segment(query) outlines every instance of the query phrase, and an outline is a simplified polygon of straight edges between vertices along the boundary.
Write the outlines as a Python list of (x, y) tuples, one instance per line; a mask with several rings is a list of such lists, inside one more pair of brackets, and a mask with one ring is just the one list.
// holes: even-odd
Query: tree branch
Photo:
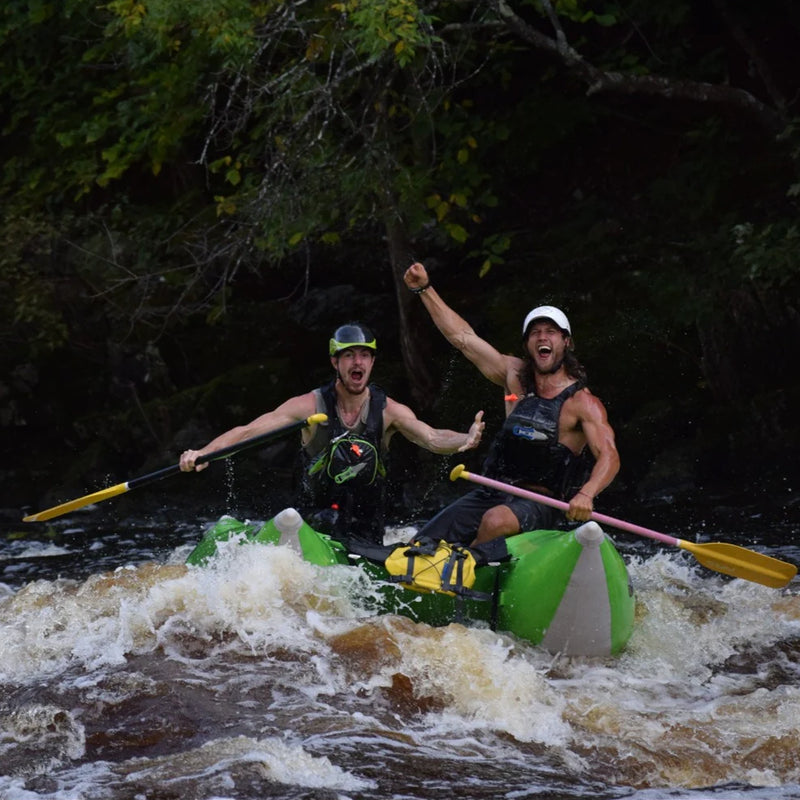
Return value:
[[(768, 134), (776, 136), (785, 131), (786, 121), (781, 111), (762, 102), (746, 90), (725, 85), (686, 80), (679, 80), (651, 75), (644, 76), (605, 71), (591, 64), (569, 44), (560, 26), (555, 22), (556, 38), (544, 34), (519, 17), (506, 0), (489, 0), (490, 6), (511, 32), (537, 49), (555, 57), (587, 85), (587, 96), (609, 91), (619, 94), (656, 96), (671, 100), (687, 100), (730, 108), (751, 115)], [(544, 0), (544, 4), (552, 21), (553, 14), (548, 0)]]
[(723, 20), (728, 26), (733, 37), (739, 44), (747, 55), (753, 67), (761, 79), (766, 91), (772, 99), (775, 106), (783, 112), (787, 109), (787, 102), (774, 80), (767, 62), (762, 56), (760, 50), (757, 45), (735, 18), (725, 0), (714, 0), (714, 5)]

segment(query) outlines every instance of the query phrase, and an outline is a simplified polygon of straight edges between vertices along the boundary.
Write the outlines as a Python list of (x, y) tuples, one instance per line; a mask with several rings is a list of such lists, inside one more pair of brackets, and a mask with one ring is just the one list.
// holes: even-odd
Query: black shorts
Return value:
[(446, 507), (428, 522), (418, 533), (418, 537), (426, 536), (468, 546), (474, 539), (484, 513), (491, 508), (501, 505), (507, 506), (517, 518), (520, 526), (519, 532), (543, 529), (552, 529), (558, 521), (558, 511), (549, 506), (485, 487), (481, 487), (468, 493)]

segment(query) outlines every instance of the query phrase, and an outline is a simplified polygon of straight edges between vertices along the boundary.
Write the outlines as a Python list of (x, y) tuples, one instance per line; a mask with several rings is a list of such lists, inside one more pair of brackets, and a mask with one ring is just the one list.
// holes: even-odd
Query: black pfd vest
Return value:
[(361, 417), (353, 429), (345, 426), (338, 414), (335, 380), (316, 391), (319, 409), (328, 416), (327, 422), (318, 425), (313, 438), (303, 447), (304, 492), (306, 503), (317, 509), (336, 513), (328, 514), (330, 523), (326, 532), (339, 537), (382, 540), (385, 484), (387, 454), (383, 444), (383, 413), (386, 403), (386, 392), (374, 383), (369, 385), (370, 397), (366, 415)]
[(554, 398), (546, 399), (531, 393), (522, 398), (506, 419), (492, 444), (484, 466), (486, 475), (517, 484), (528, 484), (545, 488), (558, 498), (570, 496), (585, 483), (591, 471), (594, 459), (588, 446), (578, 455), (558, 441), (558, 427), (560, 415), (564, 402), (585, 386), (579, 381), (570, 385)]

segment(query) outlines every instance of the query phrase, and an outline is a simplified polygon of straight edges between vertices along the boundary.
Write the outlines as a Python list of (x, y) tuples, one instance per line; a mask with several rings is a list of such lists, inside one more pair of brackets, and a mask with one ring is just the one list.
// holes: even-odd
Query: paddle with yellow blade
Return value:
[[(75, 510), (119, 495), (174, 474), (180, 472), (180, 464), (174, 464), (165, 468), (58, 505), (23, 518), (24, 522), (45, 521), (68, 513)], [(261, 434), (201, 456), (196, 459), (196, 464), (202, 464), (226, 458), (237, 453), (263, 444), (311, 425), (325, 422), (327, 418), (326, 414), (319, 413), (274, 430)]]
[[(797, 566), (738, 546), (726, 543), (716, 543), (696, 544), (661, 533), (593, 511), (590, 519), (639, 535), (651, 538), (686, 550), (693, 554), (699, 563), (709, 569), (734, 577), (740, 578), (774, 588), (781, 588), (787, 585), (797, 573)], [(568, 503), (493, 479), (468, 472), (463, 465), (458, 465), (451, 471), (450, 480), (461, 478), (566, 511), (569, 507)]]

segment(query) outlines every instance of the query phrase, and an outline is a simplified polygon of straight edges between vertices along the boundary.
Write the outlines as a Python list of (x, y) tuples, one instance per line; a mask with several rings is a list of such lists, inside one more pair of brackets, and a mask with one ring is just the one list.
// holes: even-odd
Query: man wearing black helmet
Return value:
[[(592, 513), (594, 498), (612, 482), (620, 467), (615, 437), (602, 402), (586, 387), (586, 373), (574, 354), (571, 327), (564, 312), (552, 306), (538, 306), (527, 315), (522, 326), (523, 357), (504, 355), (480, 337), (434, 290), (423, 265), (415, 262), (403, 276), (408, 289), (419, 295), (437, 327), (490, 381), (504, 388), (506, 421), (491, 446), (483, 471), (489, 476), (570, 502), (567, 517), (572, 520), (587, 521)], [(557, 517), (551, 507), (481, 486), (453, 503), (428, 523), (419, 534), (475, 545), (523, 531), (552, 527)]]
[(320, 413), (327, 414), (327, 422), (302, 429), (302, 448), (304, 467), (304, 488), (301, 510), (312, 526), (345, 541), (378, 544), (383, 542), (383, 499), (389, 441), (397, 431), (411, 442), (434, 453), (447, 454), (475, 448), (480, 441), (484, 425), (480, 410), (467, 433), (433, 428), (417, 418), (410, 408), (394, 400), (370, 380), (377, 350), (375, 337), (364, 324), (355, 322), (338, 327), (329, 341), (329, 356), (336, 377), (326, 385), (290, 399), (246, 425), (236, 427), (220, 435), (199, 450), (188, 450), (181, 455), (180, 466), (183, 471), (202, 470), (207, 464), (195, 464), (198, 457)]

